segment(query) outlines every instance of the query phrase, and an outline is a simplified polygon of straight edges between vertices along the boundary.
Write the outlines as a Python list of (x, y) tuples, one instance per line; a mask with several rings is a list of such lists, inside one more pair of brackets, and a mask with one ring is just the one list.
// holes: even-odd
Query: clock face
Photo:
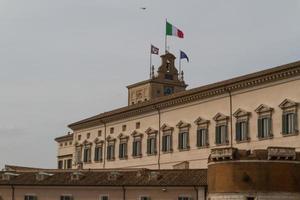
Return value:
[(165, 87), (164, 90), (164, 95), (169, 95), (173, 93), (173, 87)]

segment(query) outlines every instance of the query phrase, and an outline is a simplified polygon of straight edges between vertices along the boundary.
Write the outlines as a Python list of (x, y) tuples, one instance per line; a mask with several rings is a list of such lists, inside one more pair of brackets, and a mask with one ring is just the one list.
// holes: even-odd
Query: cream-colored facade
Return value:
[[(72, 152), (73, 160), (72, 168), (92, 169), (97, 168), (132, 168), (169, 169), (178, 164), (187, 161), (190, 168), (207, 168), (207, 160), (212, 148), (221, 147), (235, 147), (241, 149), (265, 149), (270, 146), (288, 146), (300, 151), (300, 137), (298, 133), (299, 116), (297, 119), (298, 111), (298, 102), (300, 102), (300, 62), (297, 62), (248, 75), (185, 91), (175, 92), (167, 96), (159, 97), (131, 105), (132, 98), (129, 90), (129, 106), (96, 116), (74, 123), (69, 126), (74, 132)], [(286, 134), (282, 133), (283, 129), (283, 114), (289, 111), (294, 112), (293, 130)], [(259, 126), (259, 120), (266, 116), (270, 119), (269, 123), (263, 125), (267, 130), (264, 136), (259, 135), (258, 129), (265, 129)], [(207, 140), (201, 145), (197, 144), (201, 139), (196, 137), (199, 129), (205, 129), (208, 138), (201, 138)], [(171, 151), (164, 151), (164, 138), (167, 134), (171, 136)], [(238, 129), (245, 129), (242, 136), (237, 136), (237, 127), (236, 122), (245, 121), (246, 125)], [(127, 143), (125, 157), (119, 158), (120, 143)], [(137, 147), (142, 152), (135, 156), (133, 150), (134, 141), (141, 141), (141, 146)], [(148, 139), (152, 137), (156, 138), (154, 146), (155, 150), (150, 153)], [(100, 159), (95, 160), (95, 147), (102, 148)], [(108, 160), (108, 145), (113, 145), (114, 152), (112, 157)], [(60, 157), (68, 151), (59, 145), (58, 153)], [(183, 140), (179, 134), (184, 132), (189, 134)], [(237, 137), (244, 138), (237, 141)], [(89, 158), (84, 160), (84, 156)], [(225, 130), (219, 130), (215, 127)]]

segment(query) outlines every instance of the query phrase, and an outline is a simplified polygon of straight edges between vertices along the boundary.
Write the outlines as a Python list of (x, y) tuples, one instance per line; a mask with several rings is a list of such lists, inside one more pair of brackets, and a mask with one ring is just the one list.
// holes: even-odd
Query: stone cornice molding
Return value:
[(285, 109), (295, 107), (299, 106), (298, 105), (298, 103), (293, 101), (289, 99), (285, 99), (279, 106), (281, 109)]
[(108, 137), (107, 135), (106, 141), (110, 142), (111, 141), (116, 141), (116, 138), (113, 138), (113, 137), (109, 135)]
[(270, 114), (273, 110), (273, 108), (268, 106), (264, 104), (262, 104), (256, 108), (255, 111), (255, 112), (259, 114), (264, 113), (270, 112)]
[(99, 138), (95, 138), (94, 143), (96, 144), (100, 144), (104, 143), (104, 140), (100, 140)]
[(246, 111), (240, 108), (236, 110), (233, 114), (234, 117), (239, 118), (239, 117), (243, 117), (247, 116), (247, 117), (251, 115), (251, 112)]
[(140, 132), (136, 130), (134, 130), (131, 134), (132, 137), (143, 137), (143, 133)]
[(128, 106), (98, 115), (90, 118), (79, 121), (69, 125), (70, 129), (76, 130), (90, 127), (105, 123), (114, 121), (151, 112), (153, 112), (158, 109), (162, 109), (178, 105), (189, 103), (200, 100), (212, 97), (226, 94), (230, 91), (233, 92), (278, 81), (294, 77), (300, 75), (300, 62), (296, 62), (285, 65), (254, 73), (227, 80), (196, 88), (185, 91), (186, 92), (175, 93), (166, 97), (158, 98), (151, 101), (145, 102), (138, 104)]
[(163, 124), (161, 128), (161, 129), (163, 132), (166, 131), (173, 131), (174, 129), (174, 128), (166, 124)]
[(130, 137), (126, 135), (122, 133), (121, 132), (118, 136), (119, 139), (128, 139)]
[(216, 121), (225, 121), (226, 119), (226, 122), (229, 118), (229, 116), (227, 116), (221, 113), (218, 113), (212, 118)]
[(178, 129), (183, 128), (188, 128), (192, 125), (189, 123), (185, 122), (181, 120), (177, 123), (176, 127), (180, 128)]
[(150, 127), (144, 132), (148, 135), (153, 134), (157, 134), (158, 132), (158, 131)]
[(193, 122), (197, 125), (209, 124), (210, 122), (210, 120), (207, 120), (203, 118), (199, 117)]

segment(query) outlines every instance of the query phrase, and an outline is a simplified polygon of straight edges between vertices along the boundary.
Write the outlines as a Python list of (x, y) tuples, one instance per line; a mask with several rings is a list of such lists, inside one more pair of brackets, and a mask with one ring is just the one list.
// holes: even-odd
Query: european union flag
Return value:
[(184, 52), (180, 50), (180, 59), (187, 59), (188, 63), (189, 61), (189, 59), (185, 52)]

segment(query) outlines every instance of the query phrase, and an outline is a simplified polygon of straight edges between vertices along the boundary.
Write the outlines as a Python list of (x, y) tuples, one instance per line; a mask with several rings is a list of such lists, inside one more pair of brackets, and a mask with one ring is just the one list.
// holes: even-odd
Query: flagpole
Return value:
[(165, 53), (167, 53), (167, 38), (166, 27), (167, 23), (167, 19), (166, 17), (165, 26)]
[(179, 55), (179, 79), (181, 75), (181, 57)]
[(151, 76), (152, 64), (152, 46), (150, 49), (150, 78), (151, 80)]

